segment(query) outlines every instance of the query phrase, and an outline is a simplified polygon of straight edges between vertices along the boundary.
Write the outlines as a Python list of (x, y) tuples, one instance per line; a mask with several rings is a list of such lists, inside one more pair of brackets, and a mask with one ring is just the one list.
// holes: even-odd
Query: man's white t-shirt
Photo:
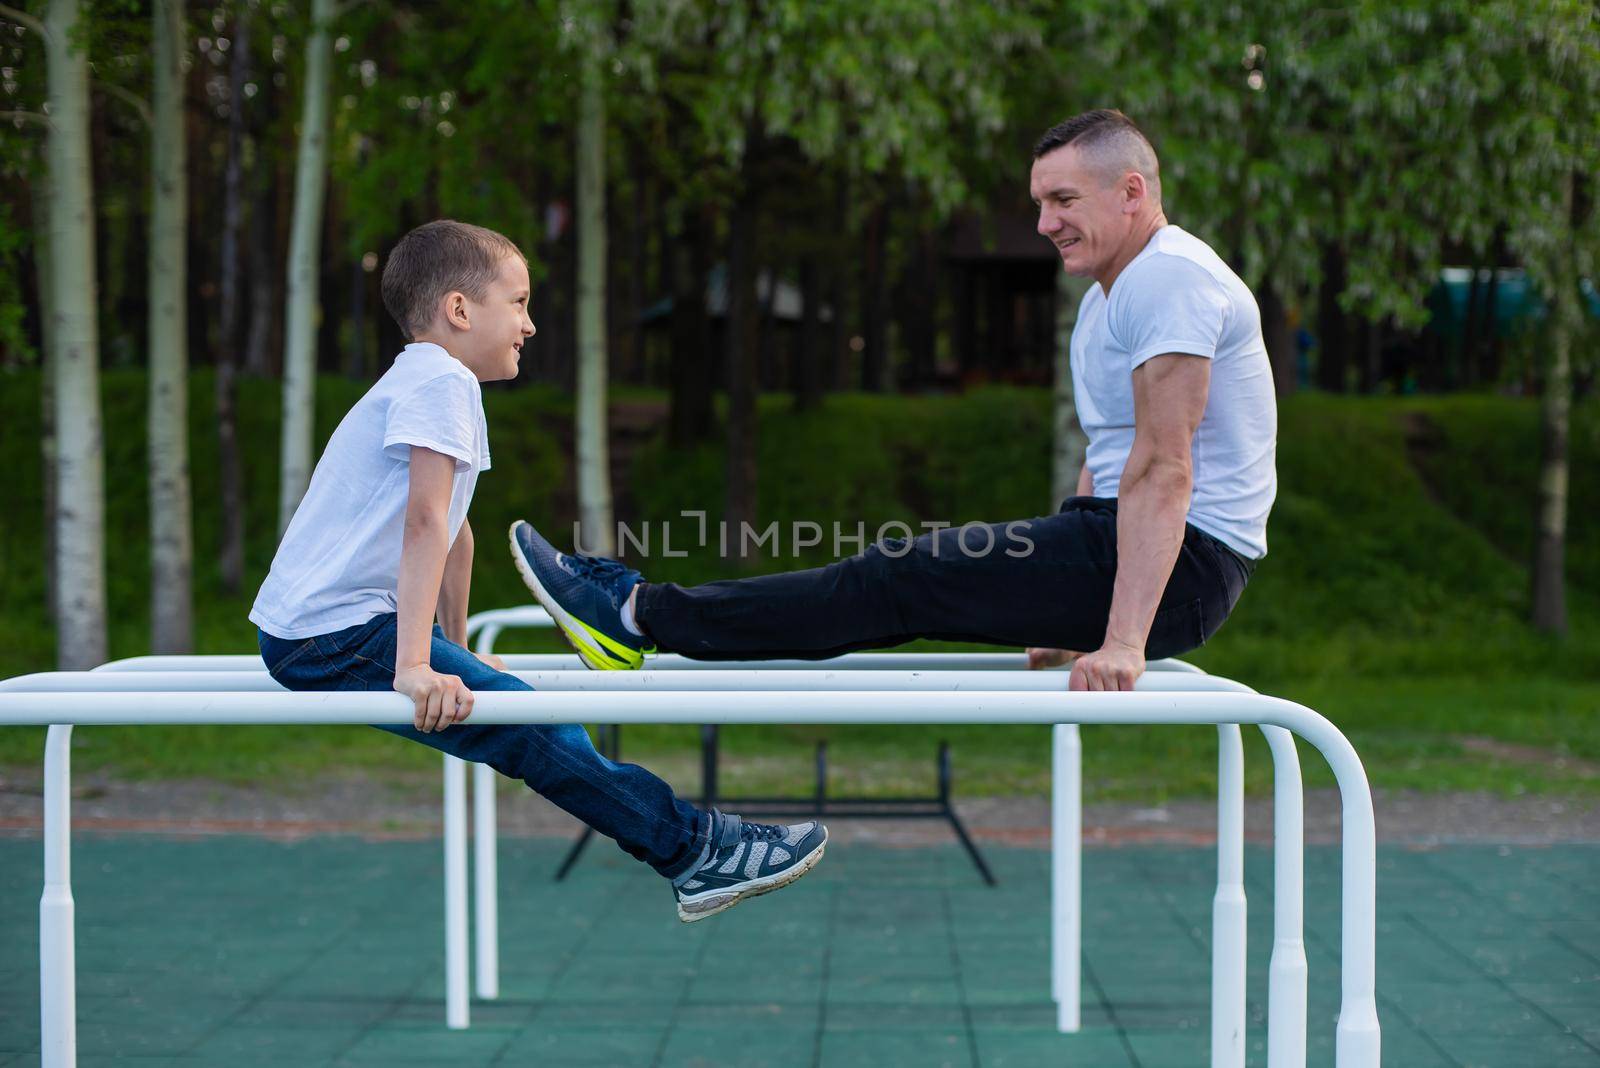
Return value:
[(1171, 224), (1160, 229), (1114, 281), (1109, 295), (1096, 282), (1081, 302), (1070, 345), (1075, 401), (1080, 424), (1088, 437), (1087, 464), (1096, 497), (1115, 497), (1135, 437), (1132, 371), (1151, 358), (1165, 354), (1188, 354), (1212, 360), (1207, 404), (1192, 444), (1193, 486), (1187, 521), (1251, 560), (1266, 555), (1266, 523), (1276, 492), (1275, 458), (1277, 419), (1271, 366), (1262, 336), (1258, 306), (1247, 286), (1206, 243)]
[(491, 467), (480, 384), (472, 373), (442, 347), (427, 342), (407, 345), (392, 366), (349, 411), (331, 437), (282, 541), (248, 618), (264, 631), (283, 640), (311, 637), (359, 625), (377, 615), (396, 611), (411, 448), (417, 445), (451, 457), (456, 461), (447, 520), (451, 545), (464, 522), (479, 473)]

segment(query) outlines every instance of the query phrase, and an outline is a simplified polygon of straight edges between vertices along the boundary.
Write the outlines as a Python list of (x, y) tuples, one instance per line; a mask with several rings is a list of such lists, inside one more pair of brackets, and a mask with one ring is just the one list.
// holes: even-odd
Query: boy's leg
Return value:
[[(651, 583), (642, 585), (635, 600), (636, 623), (661, 648), (699, 659), (826, 658), (854, 650), (897, 645), (918, 638), (1091, 650), (1103, 644), (1117, 564), (1115, 502), (1078, 497), (1058, 515), (1013, 523), (947, 529), (911, 540), (871, 546), (862, 554), (821, 568), (686, 587)], [(1190, 527), (1146, 644), (1151, 659), (1194, 649), (1219, 627), (1242, 591), (1249, 570), (1224, 547)]]
[[(638, 765), (615, 763), (598, 754), (581, 725), (473, 725), (470, 720), (438, 732), (421, 732), (410, 726), (381, 728), (466, 760), (484, 763), (510, 778), (519, 779), (569, 813), (616, 841), (624, 850), (670, 879), (684, 874), (708, 853), (713, 819), (677, 797), (669, 785)], [(391, 690), (394, 676), (395, 616), (387, 615), (339, 633), (310, 639), (275, 664), (268, 660), (274, 678), (291, 689)], [(474, 691), (527, 690), (531, 688), (513, 676), (494, 670), (457, 644), (447, 641), (436, 627), (430, 657), (435, 671), (457, 675)]]

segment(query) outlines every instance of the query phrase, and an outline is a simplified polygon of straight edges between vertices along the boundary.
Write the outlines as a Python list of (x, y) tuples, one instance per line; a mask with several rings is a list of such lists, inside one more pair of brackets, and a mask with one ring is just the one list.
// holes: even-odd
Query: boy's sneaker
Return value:
[(789, 826), (760, 824), (712, 811), (717, 837), (706, 862), (674, 883), (679, 919), (691, 923), (725, 910), (743, 900), (781, 888), (801, 877), (822, 858), (828, 835), (825, 826), (815, 821)]
[(629, 631), (622, 623), (620, 612), (641, 574), (612, 559), (560, 553), (526, 521), (514, 521), (509, 531), (512, 555), (522, 578), (589, 668), (600, 670), (631, 670), (640, 668), (645, 654), (654, 651), (645, 639)]

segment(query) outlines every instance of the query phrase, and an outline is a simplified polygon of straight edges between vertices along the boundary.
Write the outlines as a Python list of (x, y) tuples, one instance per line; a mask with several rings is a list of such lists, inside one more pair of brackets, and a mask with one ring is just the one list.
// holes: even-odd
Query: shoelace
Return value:
[(563, 558), (568, 564), (572, 573), (578, 577), (602, 583), (608, 583), (637, 573), (618, 561), (612, 559), (571, 554), (563, 554)]
[(741, 841), (775, 841), (784, 838), (789, 829), (783, 826), (746, 822), (742, 822), (741, 827)]

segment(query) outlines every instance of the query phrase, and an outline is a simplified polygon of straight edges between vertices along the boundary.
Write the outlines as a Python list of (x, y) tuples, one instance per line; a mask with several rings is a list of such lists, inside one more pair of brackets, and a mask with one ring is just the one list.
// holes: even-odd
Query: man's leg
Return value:
[[(919, 638), (1092, 650), (1103, 644), (1116, 570), (1116, 509), (1113, 501), (1077, 497), (1057, 515), (1007, 524), (967, 526), (871, 547), (860, 555), (817, 569), (689, 586), (643, 583), (634, 602), (636, 622), (659, 647), (699, 659), (827, 658), (854, 650), (891, 646)], [(1228, 582), (1226, 550), (1190, 527), (1146, 646), (1150, 657), (1172, 656), (1198, 646), (1221, 625), (1244, 584)]]

